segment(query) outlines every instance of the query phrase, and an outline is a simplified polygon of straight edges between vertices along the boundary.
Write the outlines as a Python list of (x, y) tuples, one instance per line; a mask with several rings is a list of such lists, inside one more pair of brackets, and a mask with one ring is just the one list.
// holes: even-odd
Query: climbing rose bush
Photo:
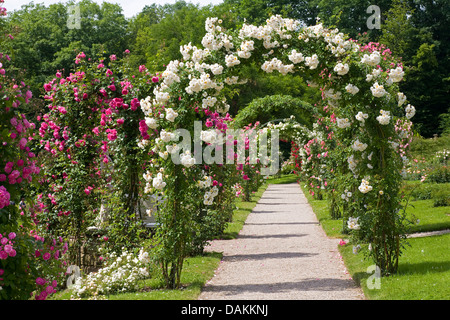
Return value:
[[(59, 71), (44, 87), (48, 112), (38, 117), (40, 122), (39, 131), (40, 157), (45, 173), (40, 182), (38, 198), (40, 206), (40, 217), (47, 226), (46, 231), (49, 235), (75, 239), (68, 248), (72, 263), (80, 266), (82, 241), (89, 227), (97, 227), (110, 234), (108, 243), (115, 251), (123, 246), (130, 247), (138, 245), (140, 220), (136, 213), (138, 202), (142, 192), (142, 185), (138, 182), (146, 165), (145, 154), (137, 147), (151, 137), (142, 128), (145, 124), (144, 117), (140, 108), (141, 99), (150, 93), (158, 78), (150, 75), (144, 65), (137, 70), (130, 70), (126, 53), (124, 59), (118, 59), (115, 55), (90, 59), (82, 51), (75, 59), (76, 69), (66, 77)], [(114, 208), (121, 208), (123, 215), (114, 214), (108, 217), (108, 212)], [(123, 241), (125, 233), (127, 241), (118, 247), (115, 241)], [(132, 225), (124, 226), (127, 219)]]
[[(35, 136), (35, 124), (24, 114), (33, 96), (27, 85), (23, 81), (17, 80), (21, 77), (14, 68), (7, 49), (14, 37), (7, 35), (7, 30), (2, 30), (0, 42), (3, 52), (0, 52), (0, 190), (0, 299), (44, 299), (53, 292), (61, 284), (60, 278), (63, 274), (65, 250), (60, 247), (50, 238), (44, 238), (38, 230), (37, 221), (33, 219), (31, 211), (32, 201), (28, 196), (28, 192), (41, 172), (33, 147)], [(0, 12), (6, 16), (6, 9), (1, 7)], [(25, 208), (19, 207), (22, 198)], [(67, 244), (61, 243), (61, 247)]]

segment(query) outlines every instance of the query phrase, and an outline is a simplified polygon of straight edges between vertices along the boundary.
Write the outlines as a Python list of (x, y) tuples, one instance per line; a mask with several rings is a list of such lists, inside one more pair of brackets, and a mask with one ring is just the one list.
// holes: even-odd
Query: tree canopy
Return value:
[[(171, 60), (182, 59), (179, 48), (187, 43), (200, 47), (204, 31), (204, 22), (207, 17), (215, 16), (223, 20), (223, 28), (233, 29), (246, 24), (261, 24), (273, 13), (299, 20), (305, 26), (315, 24), (317, 17), (325, 26), (337, 28), (354, 39), (361, 41), (385, 44), (395, 56), (402, 58), (406, 75), (401, 89), (416, 107), (415, 129), (423, 136), (430, 137), (443, 132), (445, 124), (435, 125), (438, 119), (444, 120), (450, 106), (447, 98), (450, 90), (449, 33), (450, 8), (445, 0), (381, 0), (377, 2), (381, 15), (381, 28), (368, 29), (367, 21), (372, 14), (367, 9), (372, 3), (368, 0), (336, 0), (331, 2), (323, 0), (225, 0), (219, 5), (200, 6), (182, 0), (171, 4), (160, 5), (156, 4), (147, 5), (140, 13), (130, 19), (126, 18), (120, 5), (107, 2), (99, 4), (91, 0), (83, 0), (76, 3), (80, 5), (81, 23), (79, 29), (67, 27), (68, 7), (76, 2), (52, 4), (48, 6), (31, 2), (2, 20), (2, 29), (14, 36), (13, 48), (15, 67), (24, 71), (24, 76), (36, 97), (43, 94), (42, 86), (58, 70), (69, 74), (76, 54), (82, 51), (93, 57), (98, 53), (122, 55), (125, 50), (130, 49), (129, 59), (133, 68), (144, 64), (151, 73), (161, 72)], [(290, 95), (311, 103), (316, 101), (316, 93), (307, 86), (305, 79), (270, 75), (255, 77), (255, 70), (250, 67), (242, 71), (249, 80), (247, 85), (230, 97), (230, 113), (234, 115), (256, 98), (266, 95)]]

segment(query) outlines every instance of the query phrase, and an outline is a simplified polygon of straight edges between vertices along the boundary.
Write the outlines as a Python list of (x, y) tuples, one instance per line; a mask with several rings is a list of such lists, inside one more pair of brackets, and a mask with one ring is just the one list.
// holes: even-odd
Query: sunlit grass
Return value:
[[(353, 279), (363, 288), (366, 298), (373, 300), (446, 300), (450, 299), (449, 285), (450, 281), (450, 233), (445, 235), (416, 238), (408, 238), (404, 249), (399, 259), (399, 267), (397, 273), (388, 277), (381, 277), (379, 290), (375, 285), (374, 272), (367, 272), (369, 266), (373, 265), (373, 261), (366, 256), (368, 244), (361, 245), (362, 248), (358, 254), (353, 254), (353, 244), (348, 244), (339, 248), (345, 264)], [(450, 229), (450, 207), (433, 207), (433, 199), (412, 201), (406, 210), (408, 220), (412, 222), (410, 233)], [(314, 200), (304, 186), (300, 184), (321, 225), (328, 236), (336, 238), (348, 238), (348, 235), (342, 234), (343, 219), (334, 220), (330, 217), (328, 200)]]
[(404, 251), (399, 260), (399, 267), (397, 273), (388, 277), (383, 277), (379, 279), (379, 290), (375, 285), (375, 280), (373, 272), (368, 273), (367, 268), (374, 263), (370, 260), (365, 258), (363, 252), (356, 254), (352, 254), (353, 245), (347, 245), (339, 248), (347, 268), (355, 281), (360, 284), (365, 294), (366, 298), (376, 300), (446, 300), (450, 299), (450, 292), (449, 288), (450, 278), (450, 233), (446, 235), (408, 239), (409, 245)]

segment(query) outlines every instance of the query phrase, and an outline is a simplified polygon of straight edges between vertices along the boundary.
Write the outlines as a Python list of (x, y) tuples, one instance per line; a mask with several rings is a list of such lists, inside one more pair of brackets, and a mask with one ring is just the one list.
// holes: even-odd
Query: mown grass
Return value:
[(353, 254), (352, 251), (353, 246), (349, 244), (344, 246), (339, 247), (342, 256), (346, 266), (353, 279), (361, 286), (367, 299), (374, 300), (450, 300), (450, 294), (449, 286), (450, 280), (450, 252), (449, 248), (450, 240), (450, 234), (437, 236), (408, 239), (409, 246), (404, 251), (399, 260), (399, 267), (397, 273), (388, 277), (383, 277), (379, 279), (379, 288), (375, 287), (374, 271), (368, 272), (368, 267), (374, 264), (372, 261), (364, 258), (363, 253)]
[(410, 232), (412, 233), (434, 231), (450, 229), (450, 207), (447, 206), (443, 207), (434, 207), (432, 198), (429, 200), (419, 200), (411, 202), (411, 205), (407, 207), (406, 211), (408, 220), (411, 221)]
[[(399, 266), (397, 274), (386, 277), (382, 277), (377, 288), (373, 271), (368, 272), (368, 267), (372, 266), (373, 262), (365, 256), (367, 245), (362, 245), (362, 249), (358, 254), (353, 254), (353, 243), (338, 247), (344, 262), (353, 279), (361, 286), (367, 299), (374, 300), (446, 300), (450, 299), (449, 285), (450, 281), (450, 233), (445, 235), (414, 238), (408, 238), (405, 247), (399, 260)], [(406, 210), (407, 217), (412, 223), (410, 232), (436, 231), (450, 228), (450, 207), (433, 207), (433, 199), (412, 201)], [(303, 186), (301, 185), (305, 194), (324, 230), (329, 237), (344, 238), (349, 237), (342, 233), (342, 219), (334, 220), (329, 215), (328, 200), (314, 200)]]

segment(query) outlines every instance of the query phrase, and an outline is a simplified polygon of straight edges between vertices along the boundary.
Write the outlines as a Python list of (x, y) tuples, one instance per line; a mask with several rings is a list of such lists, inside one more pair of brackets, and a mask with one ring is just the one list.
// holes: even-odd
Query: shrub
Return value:
[(450, 206), (450, 189), (448, 186), (447, 188), (443, 188), (437, 189), (432, 192), (433, 206), (435, 207), (446, 206)]
[(450, 168), (447, 166), (439, 166), (432, 170), (428, 176), (428, 179), (432, 182), (441, 183), (445, 183), (450, 182)]
[(137, 281), (149, 277), (149, 267), (150, 259), (148, 254), (144, 249), (140, 249), (138, 257), (132, 252), (128, 252), (125, 248), (121, 255), (117, 255), (114, 253), (109, 254), (104, 258), (105, 266), (96, 272), (91, 273), (86, 276), (77, 279), (73, 287), (72, 298), (90, 298), (102, 295), (121, 292), (129, 292), (138, 288)]

